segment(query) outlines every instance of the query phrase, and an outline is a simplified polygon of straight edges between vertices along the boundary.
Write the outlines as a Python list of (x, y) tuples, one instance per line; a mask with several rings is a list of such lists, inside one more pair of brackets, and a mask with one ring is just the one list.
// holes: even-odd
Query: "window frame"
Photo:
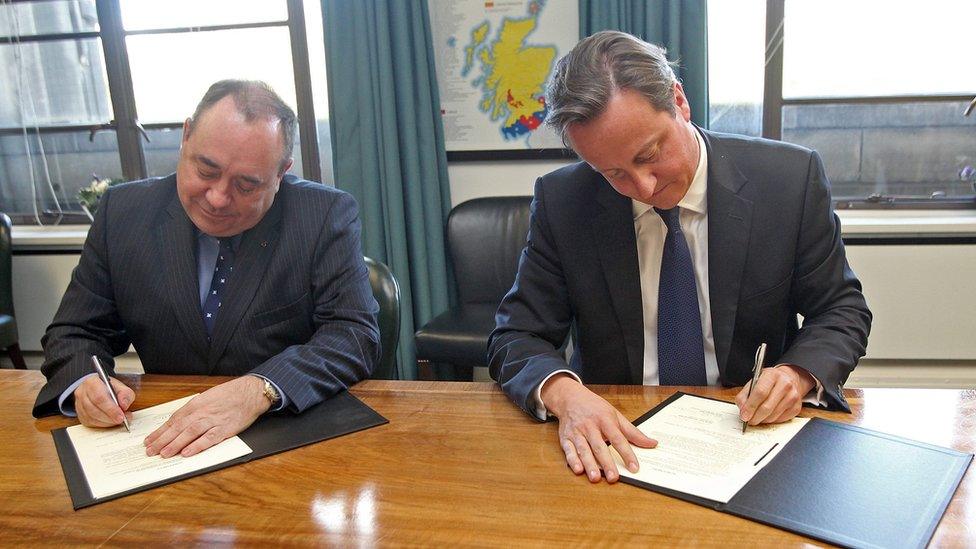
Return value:
[[(766, 0), (766, 21), (765, 28), (766, 62), (764, 68), (764, 86), (762, 110), (762, 137), (775, 140), (782, 140), (782, 113), (785, 106), (806, 105), (881, 104), (957, 102), (969, 102), (974, 100), (973, 94), (896, 95), (888, 96), (855, 96), (783, 98), (783, 72), (785, 25), (785, 0)], [(874, 194), (860, 199), (833, 200), (835, 209), (976, 209), (976, 200), (967, 198), (898, 197), (882, 194)]]
[[(64, 132), (88, 132), (92, 139), (97, 131), (115, 131), (123, 178), (128, 181), (144, 179), (149, 175), (143, 139), (149, 140), (147, 130), (181, 129), (183, 121), (143, 124), (139, 122), (126, 43), (126, 36), (153, 34), (170, 34), (273, 27), (288, 27), (295, 85), (299, 140), (304, 179), (321, 181), (321, 168), (312, 91), (312, 86), (303, 0), (286, 0), (287, 19), (278, 21), (153, 29), (124, 30), (119, 0), (95, 0), (99, 31), (90, 31), (40, 34), (20, 37), (0, 36), (0, 44), (13, 44), (65, 40), (100, 39), (103, 53), (113, 118), (95, 124), (35, 125), (26, 127), (0, 127), (0, 135), (45, 134)], [(66, 212), (55, 224), (76, 223), (88, 223), (88, 217), (82, 213)], [(38, 4), (46, 0), (12, 0), (21, 4)], [(29, 221), (14, 215), (20, 223)]]

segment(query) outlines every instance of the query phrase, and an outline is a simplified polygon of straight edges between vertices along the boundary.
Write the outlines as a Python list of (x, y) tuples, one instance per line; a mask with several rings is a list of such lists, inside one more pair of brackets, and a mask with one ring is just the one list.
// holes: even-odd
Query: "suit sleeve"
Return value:
[(558, 349), (566, 339), (572, 320), (572, 309), (562, 267), (550, 232), (546, 215), (543, 185), (537, 181), (531, 209), (530, 228), (526, 245), (520, 257), (515, 283), (500, 305), (496, 314), (496, 326), (489, 339), (488, 358), (490, 373), (509, 397), (536, 420), (534, 392), (537, 386), (554, 371), (568, 369), (581, 376), (572, 366), (568, 366)]
[(801, 226), (798, 238), (794, 281), (791, 297), (798, 313), (804, 317), (803, 325), (791, 345), (780, 359), (780, 362), (798, 365), (813, 374), (823, 385), (828, 407), (850, 411), (842, 392), (843, 385), (861, 357), (865, 354), (872, 316), (861, 291), (861, 285), (847, 262), (842, 238), (840, 221), (832, 211), (829, 186), (820, 157), (814, 152), (810, 157)]
[(377, 322), (378, 306), (373, 297), (362, 253), (357, 205), (351, 196), (342, 193), (328, 212), (321, 234), (308, 236), (316, 239), (312, 268), (313, 324), (316, 330), (307, 344), (289, 346), (251, 371), (274, 382), (288, 398), (290, 411), (299, 413), (347, 388), (370, 375), (380, 356), (379, 330)]
[(72, 383), (92, 372), (91, 356), (97, 354), (112, 376), (114, 371), (114, 357), (125, 352), (130, 344), (116, 307), (108, 258), (108, 221), (111, 209), (113, 192), (109, 190), (100, 200), (100, 205), (88, 234), (79, 263), (72, 273), (71, 279), (53, 320), (42, 339), (45, 359), (41, 369), (48, 381), (38, 394), (33, 410), (34, 418), (59, 413), (58, 398)]

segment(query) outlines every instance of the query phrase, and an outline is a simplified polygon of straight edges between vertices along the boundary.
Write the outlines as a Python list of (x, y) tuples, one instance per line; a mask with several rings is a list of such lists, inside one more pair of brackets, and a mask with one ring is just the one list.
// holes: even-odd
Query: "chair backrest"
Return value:
[(0, 212), (0, 315), (7, 315), (14, 316), (12, 280), (12, 241), (11, 236), (12, 226), (10, 218), (6, 215)]
[(398, 283), (389, 268), (383, 263), (367, 257), (363, 258), (369, 270), (369, 279), (373, 295), (379, 305), (379, 314), (378, 321), (380, 333), (382, 354), (380, 362), (376, 367), (371, 377), (375, 379), (398, 379), (396, 363), (400, 326), (400, 296)]
[(478, 198), (461, 203), (451, 210), (447, 224), (447, 238), (459, 295), (459, 302), (463, 304), (483, 303), (498, 304), (513, 285), (521, 252), (524, 248), (529, 227), (532, 196), (527, 196)]

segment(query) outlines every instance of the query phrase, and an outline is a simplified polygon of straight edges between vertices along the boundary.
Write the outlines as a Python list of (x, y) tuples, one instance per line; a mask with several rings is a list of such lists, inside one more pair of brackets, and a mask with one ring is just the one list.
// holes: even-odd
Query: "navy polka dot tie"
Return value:
[(667, 226), (668, 232), (664, 246), (660, 275), (658, 313), (658, 348), (659, 384), (664, 385), (706, 385), (702, 329), (695, 275), (690, 251), (679, 222), (679, 207), (666, 210), (655, 209)]
[(222, 297), (228, 281), (233, 270), (234, 256), (230, 238), (218, 239), (219, 246), (218, 253), (211, 285), (202, 309), (204, 323), (206, 327), (208, 338), (212, 335), (217, 315), (221, 306)]

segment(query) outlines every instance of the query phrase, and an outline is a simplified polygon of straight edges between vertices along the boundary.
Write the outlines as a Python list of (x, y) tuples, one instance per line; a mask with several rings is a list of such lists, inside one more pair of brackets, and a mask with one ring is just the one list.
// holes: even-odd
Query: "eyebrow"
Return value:
[[(219, 163), (202, 154), (199, 154), (194, 158), (201, 163), (211, 168), (220, 170), (222, 167)], [(263, 182), (259, 177), (250, 175), (239, 175), (238, 177), (243, 180), (259, 187)]]
[[(635, 154), (632, 159), (632, 162), (637, 162), (639, 158), (640, 158), (648, 153), (650, 149), (657, 145), (660, 140), (655, 137), (653, 137), (645, 143)], [(615, 168), (600, 169), (591, 165), (594, 169), (600, 173), (608, 173), (616, 171), (622, 171), (622, 168), (614, 167)]]
[(633, 161), (636, 162), (641, 158), (645, 156), (649, 153), (651, 149), (658, 145), (659, 141), (660, 140), (652, 138), (642, 147), (638, 151), (633, 157)]
[(213, 160), (201, 154), (197, 154), (195, 158), (197, 161), (209, 167), (216, 169), (221, 169), (220, 164)]

